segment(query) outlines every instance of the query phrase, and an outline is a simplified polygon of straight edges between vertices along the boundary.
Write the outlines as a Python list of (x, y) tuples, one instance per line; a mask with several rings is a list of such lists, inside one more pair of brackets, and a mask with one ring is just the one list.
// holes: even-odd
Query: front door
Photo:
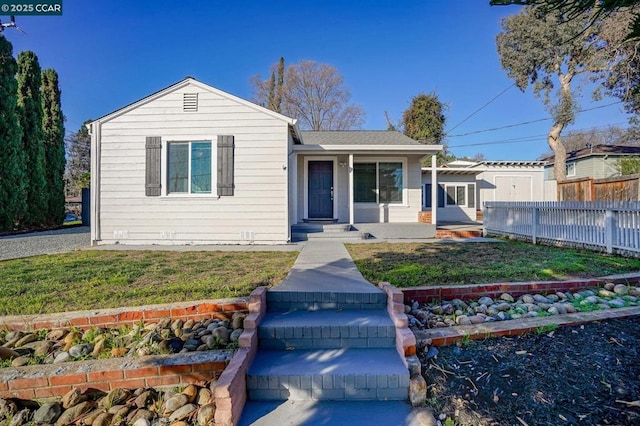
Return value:
[(333, 218), (333, 161), (308, 161), (308, 217), (311, 219), (322, 219)]

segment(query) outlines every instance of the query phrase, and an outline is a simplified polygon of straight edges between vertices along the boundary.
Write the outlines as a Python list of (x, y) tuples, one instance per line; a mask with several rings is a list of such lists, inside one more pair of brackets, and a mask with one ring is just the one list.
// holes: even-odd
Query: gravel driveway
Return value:
[(90, 232), (89, 227), (81, 226), (50, 231), (36, 232), (14, 235), (0, 237), (0, 260), (4, 260), (45, 254), (49, 254), (66, 252), (85, 247), (90, 246)]

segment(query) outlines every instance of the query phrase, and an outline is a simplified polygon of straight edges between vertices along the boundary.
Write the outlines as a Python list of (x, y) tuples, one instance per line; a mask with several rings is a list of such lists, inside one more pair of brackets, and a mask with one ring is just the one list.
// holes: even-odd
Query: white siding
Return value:
[[(189, 84), (107, 120), (101, 126), (100, 179), (100, 206), (99, 243), (142, 244), (202, 244), (225, 243), (285, 243), (289, 237), (288, 214), (287, 157), (288, 125), (284, 120), (193, 84)], [(161, 136), (163, 144), (162, 154), (165, 159), (167, 141), (211, 140), (212, 144), (214, 181), (211, 195), (187, 196), (164, 195), (159, 197), (145, 196), (145, 140), (147, 136)], [(234, 196), (217, 197), (215, 184), (216, 164), (216, 143), (218, 135), (233, 135), (235, 139)], [(184, 92), (198, 93), (198, 112), (182, 112)], [(163, 187), (167, 165), (163, 162)]]
[[(490, 201), (545, 201), (550, 200), (548, 193), (545, 189), (544, 170), (542, 166), (520, 165), (493, 165), (484, 167), (477, 175), (467, 174), (448, 173), (444, 171), (438, 172), (438, 183), (448, 185), (467, 185), (475, 182), (476, 197), (475, 208), (452, 206), (447, 206), (443, 208), (438, 208), (438, 222), (447, 222), (476, 220), (476, 210), (482, 209), (483, 202)], [(431, 176), (430, 171), (424, 171), (422, 180), (423, 184), (431, 183)]]
[[(447, 205), (445, 201), (445, 207), (439, 207), (437, 211), (437, 216), (438, 222), (457, 222), (476, 221), (476, 207), (469, 208), (468, 206)], [(465, 191), (468, 189), (468, 184), (476, 184), (475, 176), (471, 175), (458, 175), (448, 176), (441, 173), (438, 176), (438, 183), (446, 186), (461, 186), (465, 188)], [(430, 174), (428, 174), (428, 179), (423, 179), (424, 183), (430, 183)], [(465, 200), (468, 204), (468, 194), (465, 192), (467, 199)], [(476, 196), (476, 206), (478, 206)]]
[(544, 170), (540, 167), (511, 167), (500, 168), (496, 167), (487, 170), (477, 176), (479, 197), (480, 202), (479, 207), (486, 201), (545, 201), (544, 188)]

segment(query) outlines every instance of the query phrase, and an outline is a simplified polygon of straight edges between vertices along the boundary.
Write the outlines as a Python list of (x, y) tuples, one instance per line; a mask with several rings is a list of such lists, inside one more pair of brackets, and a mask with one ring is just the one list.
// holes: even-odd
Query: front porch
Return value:
[[(442, 149), (440, 145), (424, 145), (397, 132), (309, 132), (303, 133), (304, 144), (295, 145), (289, 161), (290, 189), (290, 226), (307, 222), (346, 223), (362, 232), (367, 232), (373, 235), (380, 234), (387, 238), (393, 237), (385, 232), (388, 227), (371, 229), (370, 224), (418, 224), (423, 199), (421, 170), (423, 160), (430, 157), (435, 167), (435, 154)], [(429, 234), (422, 231), (420, 237), (427, 238)]]
[(291, 226), (292, 242), (297, 242), (310, 240), (329, 239), (335, 239), (354, 242), (366, 240), (376, 240), (380, 241), (391, 240), (411, 240), (432, 239), (436, 238), (436, 225), (420, 223), (357, 223), (353, 224), (341, 223), (334, 224), (312, 223), (299, 223)]
[(483, 236), (482, 222), (448, 222), (435, 225), (424, 223), (358, 223), (354, 224), (340, 223), (311, 223), (307, 222), (291, 225), (291, 236), (292, 242), (333, 239), (356, 242), (366, 240), (372, 242), (376, 241), (403, 240), (416, 240), (451, 239), (464, 238), (475, 238)]

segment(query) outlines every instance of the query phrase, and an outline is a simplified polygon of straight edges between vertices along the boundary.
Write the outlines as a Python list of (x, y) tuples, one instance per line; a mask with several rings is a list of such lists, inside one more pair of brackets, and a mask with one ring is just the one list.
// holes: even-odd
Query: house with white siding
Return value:
[(432, 205), (437, 205), (437, 223), (444, 223), (474, 221), (482, 221), (482, 203), (489, 201), (555, 201), (555, 185), (544, 180), (544, 161), (481, 161), (477, 162), (457, 160), (436, 168), (437, 194), (437, 201), (433, 202), (431, 195), (433, 183), (433, 169), (424, 167), (423, 172), (424, 197), (423, 207), (426, 212), (433, 211)]
[(421, 144), (397, 132), (379, 131), (349, 131), (303, 132), (298, 128), (297, 121), (188, 77), (181, 81), (94, 121), (89, 126), (92, 144), (91, 185), (91, 244), (279, 244), (291, 241), (291, 227), (298, 223), (319, 221), (330, 223), (417, 223), (422, 206), (421, 162), (426, 156), (433, 159), (442, 146)]

